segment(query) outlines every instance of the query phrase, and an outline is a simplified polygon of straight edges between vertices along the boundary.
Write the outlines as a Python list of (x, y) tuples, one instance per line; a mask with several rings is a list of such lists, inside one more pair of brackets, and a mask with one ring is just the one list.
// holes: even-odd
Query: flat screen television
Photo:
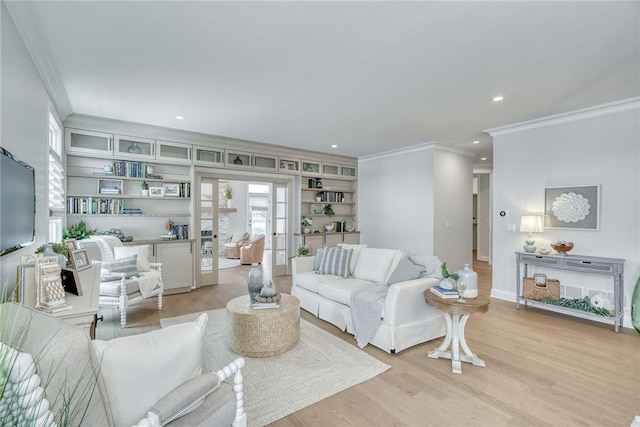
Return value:
[(0, 147), (0, 257), (35, 242), (35, 169), (24, 162), (19, 160), (6, 150)]

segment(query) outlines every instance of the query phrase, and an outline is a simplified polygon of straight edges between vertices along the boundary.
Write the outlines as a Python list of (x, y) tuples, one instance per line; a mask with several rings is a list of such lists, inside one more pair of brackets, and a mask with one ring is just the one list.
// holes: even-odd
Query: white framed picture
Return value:
[(180, 191), (179, 184), (175, 184), (171, 183), (173, 184), (164, 184), (163, 187), (163, 196), (168, 197), (179, 197), (180, 193)]
[(545, 187), (545, 228), (556, 228), (586, 230), (599, 230), (599, 224), (600, 194), (600, 189), (599, 185), (583, 186)]
[(149, 187), (149, 196), (152, 197), (163, 197), (163, 187)]

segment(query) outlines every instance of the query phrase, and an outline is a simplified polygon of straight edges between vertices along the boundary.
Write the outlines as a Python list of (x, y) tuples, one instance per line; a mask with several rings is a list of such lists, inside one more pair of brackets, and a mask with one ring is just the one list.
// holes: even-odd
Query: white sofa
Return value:
[[(315, 256), (292, 258), (292, 271), (293, 277), (291, 294), (299, 298), (301, 308), (349, 333), (355, 334), (351, 314), (351, 293), (360, 287), (378, 283), (388, 283), (402, 258), (409, 255), (399, 250), (368, 248), (363, 245), (343, 245), (344, 249), (353, 249), (348, 277), (328, 274), (318, 274), (314, 269), (318, 269), (319, 259)], [(427, 304), (424, 297), (424, 291), (440, 282), (440, 262), (437, 257), (429, 256), (411, 255), (410, 259), (413, 263), (425, 266), (425, 272), (415, 279), (402, 281), (389, 285), (383, 309), (381, 321), (369, 343), (389, 353), (395, 353), (410, 347), (445, 335), (446, 329), (445, 322), (441, 312)]]

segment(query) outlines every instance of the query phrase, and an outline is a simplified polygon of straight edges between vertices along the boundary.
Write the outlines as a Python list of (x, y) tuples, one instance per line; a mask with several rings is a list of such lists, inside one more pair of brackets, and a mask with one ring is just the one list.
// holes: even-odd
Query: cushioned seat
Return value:
[(229, 258), (240, 259), (240, 251), (243, 245), (247, 243), (249, 239), (249, 233), (242, 231), (236, 231), (225, 238), (221, 252), (221, 254)]
[(241, 264), (250, 264), (255, 263), (260, 264), (263, 262), (263, 258), (265, 238), (265, 234), (258, 234), (240, 248), (240, 256)]
[(88, 255), (92, 262), (101, 262), (101, 276), (99, 302), (99, 307), (112, 307), (120, 310), (121, 326), (126, 327), (128, 307), (144, 301), (149, 298), (158, 296), (158, 309), (162, 308), (163, 285), (162, 278), (162, 264), (148, 262), (148, 245), (140, 245), (124, 246), (120, 240), (114, 236), (101, 235), (77, 241), (79, 247), (87, 250)]

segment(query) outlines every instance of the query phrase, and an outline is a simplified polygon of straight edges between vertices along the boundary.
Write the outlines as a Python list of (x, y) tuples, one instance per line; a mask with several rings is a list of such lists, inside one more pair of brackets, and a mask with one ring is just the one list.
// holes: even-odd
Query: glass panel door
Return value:
[(196, 256), (197, 286), (218, 284), (218, 180), (198, 176), (197, 210), (196, 231), (197, 246), (199, 249), (199, 256)]
[(288, 189), (287, 184), (279, 183), (274, 183), (273, 212), (273, 222), (274, 226), (272, 248), (272, 272), (273, 276), (282, 276), (286, 274), (289, 250), (288, 245), (289, 234), (288, 225), (289, 222), (288, 217), (289, 204), (288, 203)]

